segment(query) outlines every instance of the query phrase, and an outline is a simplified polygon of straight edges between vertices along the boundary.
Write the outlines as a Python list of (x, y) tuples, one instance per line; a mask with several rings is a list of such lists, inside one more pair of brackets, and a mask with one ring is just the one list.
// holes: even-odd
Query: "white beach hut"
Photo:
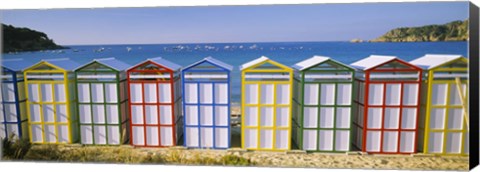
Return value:
[(184, 141), (185, 147), (203, 148), (226, 149), (230, 147), (230, 73), (233, 67), (218, 60), (211, 57), (207, 57), (186, 67), (182, 71), (182, 80), (184, 100), (183, 105), (185, 130)]
[(76, 93), (78, 97), (77, 107), (80, 123), (80, 143), (84, 144), (103, 145), (119, 145), (125, 143), (128, 139), (127, 127), (128, 121), (127, 110), (127, 84), (125, 71), (130, 65), (114, 58), (104, 58), (100, 59), (95, 59), (81, 66), (75, 70), (76, 86)]
[(242, 148), (252, 150), (261, 150), (282, 151), (291, 149), (291, 121), (292, 93), (293, 69), (263, 56), (240, 66), (242, 81), (242, 125)]
[(183, 133), (183, 128), (181, 108), (182, 97), (181, 94), (181, 79), (180, 72), (181, 66), (160, 57), (145, 60), (127, 70), (127, 77), (129, 97), (129, 107), (131, 131), (130, 134), (130, 144), (135, 146), (150, 147), (164, 147), (175, 146)]
[(422, 70), (418, 67), (402, 60), (394, 56), (384, 56), (372, 55), (368, 57), (351, 64), (351, 66), (357, 68), (355, 84), (357, 89), (354, 98), (354, 106), (355, 112), (353, 116), (353, 146), (365, 152), (371, 153), (394, 154), (410, 154), (416, 152), (417, 133), (418, 129), (417, 125), (418, 121), (420, 94), (420, 87), (422, 79)]

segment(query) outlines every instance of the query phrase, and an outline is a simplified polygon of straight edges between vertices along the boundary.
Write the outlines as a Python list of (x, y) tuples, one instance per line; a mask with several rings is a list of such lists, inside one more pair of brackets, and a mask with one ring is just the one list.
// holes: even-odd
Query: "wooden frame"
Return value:
[[(349, 104), (338, 104), (337, 100), (338, 92), (338, 85), (350, 85), (350, 91), (351, 95), (354, 95), (353, 80), (355, 73), (354, 69), (338, 62), (328, 59), (305, 69), (296, 71), (297, 73), (294, 78), (294, 88), (297, 92), (294, 94), (293, 99), (294, 106), (293, 111), (293, 129), (292, 131), (295, 136), (293, 138), (294, 142), (299, 149), (305, 150), (308, 152), (345, 152), (350, 151), (351, 148), (350, 143), (352, 135), (351, 130), (351, 121), (353, 112), (353, 96), (350, 95)], [(320, 127), (321, 121), (321, 108), (333, 108), (333, 122), (332, 127), (324, 128)], [(322, 95), (321, 89), (323, 84), (334, 85), (333, 101), (333, 105), (322, 105), (320, 101), (322, 98), (326, 98), (327, 95)], [(305, 89), (306, 86), (312, 84), (318, 86), (317, 105), (306, 104), (305, 97), (310, 95), (306, 94)], [(324, 150), (320, 149), (320, 144), (326, 144), (319, 139), (320, 133), (322, 131), (333, 131), (332, 142), (332, 150)], [(305, 108), (316, 108), (317, 111), (316, 120), (317, 118), (316, 127), (309, 127), (305, 126)], [(349, 113), (348, 127), (337, 127), (337, 111), (339, 108), (348, 109)], [(337, 131), (348, 131), (347, 149), (342, 150), (336, 147)], [(304, 142), (305, 139), (312, 139), (304, 136), (304, 131), (316, 131), (316, 148), (312, 149), (306, 148)], [(331, 63), (339, 67), (334, 70), (324, 69), (315, 69), (315, 68), (324, 64), (328, 64)]]
[[(216, 64), (216, 59), (208, 57), (183, 69), (182, 72), (183, 103), (184, 121), (184, 146), (192, 148), (202, 148), (225, 149), (231, 148), (231, 131), (230, 122), (231, 118), (230, 113), (231, 113), (230, 96), (230, 75), (231, 67), (229, 66)], [(212, 125), (202, 124), (202, 117), (201, 110), (203, 108), (211, 107)], [(226, 85), (227, 86), (226, 95), (226, 100), (218, 100), (221, 102), (216, 101), (216, 96), (223, 96), (221, 95), (216, 95), (216, 86)], [(196, 93), (192, 93), (196, 96), (196, 103), (192, 102), (187, 102), (187, 97), (194, 95), (188, 95), (187, 88), (188, 84), (196, 85)], [(196, 130), (198, 134), (192, 134), (194, 135), (198, 135), (198, 142), (197, 146), (189, 145), (190, 142), (193, 142), (194, 138), (190, 138), (189, 129)], [(212, 145), (208, 145), (206, 140), (202, 134), (202, 130), (207, 132), (211, 128), (212, 137), (211, 141)], [(208, 95), (200, 91), (203, 84), (205, 86), (211, 85), (211, 95)], [(227, 129), (226, 140), (217, 140), (217, 133), (219, 136), (223, 133), (219, 131)], [(196, 118), (196, 124), (190, 124), (187, 119), (193, 114)], [(217, 107), (224, 107), (227, 111), (225, 114), (217, 113)], [(226, 124), (218, 124), (217, 122), (222, 116), (226, 116)], [(211, 96), (212, 102), (201, 102), (202, 98)], [(186, 110), (187, 107), (191, 108), (195, 107), (198, 111), (190, 113), (190, 111)], [(205, 65), (212, 66), (209, 68), (197, 68), (197, 66), (201, 66)], [(220, 144), (224, 141), (226, 144), (222, 145)], [(218, 114), (220, 118), (216, 119)], [(222, 77), (216, 77), (218, 76), (224, 76)]]
[[(467, 136), (469, 136), (469, 132), (467, 118), (462, 117), (461, 128), (457, 129), (449, 129), (449, 122), (450, 110), (465, 108), (460, 104), (455, 104), (451, 102), (452, 99), (451, 94), (458, 95), (458, 85), (456, 81), (457, 78), (461, 77), (460, 81), (464, 88), (463, 93), (468, 96), (468, 87), (469, 83), (468, 76), (463, 75), (468, 72), (468, 67), (449, 67), (450, 64), (457, 63), (468, 63), (467, 58), (458, 58), (458, 59), (444, 63), (424, 71), (428, 74), (424, 79), (423, 84), (424, 84), (423, 91), (423, 97), (421, 109), (424, 116), (420, 125), (420, 129), (421, 135), (419, 143), (419, 151), (428, 154), (434, 154), (450, 156), (450, 155), (457, 156), (469, 156)], [(450, 133), (461, 133), (460, 146), (460, 151), (457, 153), (447, 152), (447, 144), (450, 140), (454, 142), (457, 139), (448, 139), (447, 135)], [(443, 128), (433, 128), (432, 120), (435, 120), (432, 116), (435, 109), (444, 109)], [(434, 92), (434, 86), (446, 86), (445, 95), (445, 104), (434, 104), (434, 94), (438, 97), (438, 92)], [(433, 133), (437, 133), (442, 135), (441, 143), (431, 141), (430, 138)], [(444, 73), (449, 73), (452, 77), (443, 77)], [(441, 148), (439, 152), (430, 149)], [(462, 111), (463, 117), (465, 112)], [(468, 101), (468, 98), (464, 99)]]
[[(420, 115), (419, 111), (420, 103), (422, 70), (418, 67), (396, 58), (362, 71), (364, 72), (364, 77), (357, 77), (355, 80), (355, 86), (357, 89), (354, 101), (356, 114), (353, 119), (353, 131), (355, 136), (353, 140), (353, 146), (364, 152), (386, 154), (410, 154), (415, 153), (417, 149), (418, 119)], [(408, 73), (416, 73), (417, 77), (409, 80), (401, 78), (389, 78), (373, 80), (370, 76), (373, 73), (394, 73), (401, 76), (403, 72)], [(395, 85), (400, 85), (400, 88), (398, 105), (386, 105), (387, 94), (386, 94), (387, 86), (392, 86)], [(413, 105), (404, 104), (404, 98), (405, 86), (411, 84), (417, 87), (417, 93), (415, 96), (417, 102)], [(370, 88), (373, 84), (381, 86), (383, 94), (380, 95), (382, 102), (378, 105), (373, 105), (369, 103), (371, 98), (369, 94)], [(385, 113), (387, 108), (393, 110), (398, 109), (398, 120), (393, 120), (397, 122), (396, 127), (390, 128), (385, 128)], [(371, 115), (380, 115), (381, 117), (380, 126), (372, 128), (368, 127), (371, 123), (369, 123), (369, 109), (380, 109), (380, 113), (372, 111)], [(412, 149), (407, 151), (401, 149), (402, 134), (413, 134)], [(374, 137), (374, 133), (379, 133), (379, 146), (377, 151), (368, 150), (372, 144), (367, 142), (369, 137), (368, 133), (372, 133), (370, 136)], [(391, 145), (384, 143), (385, 134), (396, 134), (396, 142)], [(395, 62), (406, 67), (407, 68), (382, 68), (382, 66), (386, 65)], [(402, 122), (402, 115), (410, 115), (413, 113), (415, 116), (414, 121)], [(414, 123), (412, 128), (404, 128), (403, 125), (406, 125)], [(404, 114), (403, 111), (409, 109), (415, 109), (412, 112)], [(389, 148), (391, 146), (395, 147), (394, 151), (384, 150)], [(364, 100), (360, 100), (362, 96), (359, 94), (363, 94), (363, 99)], [(357, 142), (361, 139), (361, 143)]]
[[(0, 120), (0, 138), (10, 137), (11, 134), (15, 134), (16, 138), (28, 138), (28, 122), (26, 110), (26, 101), (24, 85), (24, 79), (22, 71), (15, 71), (10, 69), (6, 67), (2, 67), (2, 73), (0, 89), (1, 93), (0, 98), (1, 113)], [(9, 115), (15, 116), (13, 121)], [(15, 114), (10, 114), (12, 109)], [(9, 108), (10, 112), (6, 110)]]
[[(72, 72), (57, 66), (47, 61), (42, 61), (25, 70), (24, 73), (25, 88), (27, 103), (27, 108), (29, 132), (29, 138), (32, 143), (51, 144), (57, 144), (74, 143), (78, 141), (78, 118), (74, 109), (76, 101), (76, 98), (72, 92), (74, 87), (75, 81)], [(41, 86), (49, 86), (51, 87), (52, 95), (52, 101), (43, 101), (44, 96), (41, 90)], [(44, 109), (48, 106), (53, 107), (53, 122), (48, 122), (44, 121), (45, 117)], [(52, 126), (53, 124), (55, 141), (51, 142), (47, 141), (48, 136), (44, 133), (48, 130), (44, 128)], [(65, 122), (59, 121), (57, 108), (63, 105), (65, 106)], [(65, 90), (59, 94), (64, 93), (64, 101), (57, 101), (54, 94), (56, 89), (55, 85), (60, 86), (56, 88)], [(52, 79), (48, 79), (48, 77), (44, 77), (36, 79), (29, 77), (31, 75), (37, 75), (37, 74), (49, 76), (54, 75), (63, 76), (62, 78)], [(62, 131), (61, 134), (68, 134), (66, 140), (59, 141), (59, 127), (67, 127), (67, 132)], [(40, 134), (43, 140), (39, 141), (35, 141), (33, 131), (39, 127), (40, 125)], [(33, 121), (33, 111), (37, 110), (31, 108), (36, 106), (38, 107), (39, 117), (39, 121)], [(36, 85), (38, 92), (38, 101), (34, 101), (35, 97), (31, 97)], [(48, 69), (37, 69), (40, 67), (45, 67)], [(30, 86), (32, 86), (32, 90), (30, 91)]]
[[(260, 57), (265, 59), (265, 60), (247, 67), (241, 70), (241, 74), (242, 82), (241, 86), (242, 90), (242, 99), (241, 103), (242, 119), (242, 148), (249, 150), (259, 150), (280, 151), (291, 150), (292, 124), (291, 118), (292, 98), (293, 92), (292, 88), (293, 84), (293, 69), (265, 57)], [(257, 95), (257, 104), (247, 104), (246, 99), (247, 98), (246, 93), (247, 85), (256, 85), (258, 93), (262, 93), (262, 86), (271, 85), (273, 89), (273, 100), (272, 104), (261, 104), (261, 94)], [(289, 76), (287, 80), (247, 80), (246, 75), (251, 74), (274, 74), (276, 73), (284, 73)], [(272, 127), (261, 126), (261, 108), (272, 108), (273, 114)], [(279, 95), (275, 94), (279, 85), (288, 86), (289, 93), (287, 96), (288, 104), (277, 104), (277, 98)], [(250, 107), (257, 108), (256, 115), (257, 113), (257, 126), (246, 126), (246, 108)], [(277, 117), (277, 108), (288, 108), (288, 113), (287, 126), (280, 127), (276, 125)], [(261, 148), (261, 139), (263, 138), (261, 134), (262, 129), (272, 131), (272, 148)], [(279, 131), (286, 131), (288, 132), (286, 140), (286, 148), (277, 149), (276, 133)], [(247, 147), (246, 143), (247, 131), (249, 129), (256, 130), (256, 138), (257, 142), (255, 147)], [(269, 64), (278, 69), (259, 69), (258, 67), (266, 64)]]
[[(128, 119), (127, 114), (128, 108), (127, 103), (128, 99), (126, 90), (127, 84), (125, 76), (125, 71), (121, 71), (98, 62), (97, 60), (84, 65), (75, 71), (76, 88), (75, 86), (76, 93), (79, 98), (76, 110), (80, 120), (79, 124), (80, 134), (80, 143), (90, 145), (120, 145), (128, 141)], [(92, 85), (101, 85), (103, 92), (102, 90), (103, 102), (93, 102), (93, 98)], [(117, 122), (109, 122), (108, 108), (113, 106), (117, 111)], [(103, 106), (103, 117), (95, 117), (98, 116), (93, 109), (94, 106)], [(107, 102), (107, 92), (110, 92), (114, 91), (116, 101), (112, 102)], [(81, 113), (84, 106), (89, 107), (90, 117), (83, 117), (85, 112)], [(88, 101), (82, 101), (81, 98), (85, 94), (89, 95)], [(114, 85), (114, 90), (110, 90), (105, 87), (108, 85)], [(78, 89), (84, 85), (87, 85), (88, 90)], [(103, 122), (101, 123), (95, 121), (96, 118), (103, 119)], [(101, 77), (107, 75), (105, 74), (115, 76), (113, 77)], [(97, 126), (99, 129), (103, 128), (103, 132), (96, 130)], [(105, 135), (101, 138), (96, 138), (97, 135), (101, 135)], [(110, 130), (113, 131), (117, 130), (117, 132), (110, 134)], [(86, 121), (82, 121), (83, 118), (90, 119)], [(87, 133), (89, 127), (91, 132)], [(91, 134), (91, 136), (87, 136), (87, 134)], [(115, 127), (119, 127), (116, 130)], [(91, 143), (89, 140), (91, 138)]]
[[(134, 66), (127, 70), (128, 99), (130, 124), (130, 144), (134, 146), (149, 147), (163, 147), (176, 146), (181, 133), (178, 132), (182, 126), (181, 119), (180, 103), (182, 99), (179, 93), (180, 85), (180, 77), (179, 70), (173, 70), (161, 64), (156, 63), (153, 59), (148, 59), (148, 60)], [(150, 103), (145, 101), (145, 86), (155, 84), (156, 101)], [(159, 94), (161, 90), (159, 88), (161, 84), (166, 84), (168, 88), (169, 102), (161, 102)], [(141, 124), (135, 124), (133, 120), (135, 119), (132, 108), (135, 106), (141, 106), (142, 112), (141, 113), (142, 120)], [(140, 85), (141, 87), (142, 101), (138, 102), (133, 102), (132, 97), (136, 95), (132, 91), (134, 85)], [(134, 132), (137, 127), (143, 128), (143, 144), (135, 144), (135, 138), (140, 136)], [(162, 144), (162, 141), (167, 141), (162, 138), (162, 129), (167, 130), (171, 130), (171, 143)], [(157, 140), (149, 140), (147, 128), (157, 128)], [(132, 78), (132, 76), (141, 76), (147, 74), (156, 75), (168, 75), (168, 78)], [(155, 111), (156, 109), (157, 114), (150, 114), (146, 112), (146, 106), (156, 106)], [(163, 115), (161, 111), (161, 107), (165, 108), (166, 107), (170, 108), (171, 112), (170, 114)], [(146, 120), (147, 116), (156, 116), (157, 120), (155, 123)], [(140, 67), (145, 65), (151, 65), (157, 69), (141, 69)], [(170, 117), (171, 121), (162, 124), (161, 119)], [(148, 144), (149, 141), (153, 142), (157, 142), (157, 144)], [(152, 133), (156, 131), (148, 130)]]

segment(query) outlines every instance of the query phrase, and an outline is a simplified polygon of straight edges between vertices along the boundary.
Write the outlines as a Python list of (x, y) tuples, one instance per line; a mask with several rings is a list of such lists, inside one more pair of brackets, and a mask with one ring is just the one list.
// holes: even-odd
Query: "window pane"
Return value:
[(318, 103), (319, 95), (318, 93), (319, 89), (319, 85), (317, 84), (305, 84), (304, 99), (305, 104), (308, 105), (317, 105)]
[(447, 84), (433, 84), (432, 87), (432, 96), (431, 100), (433, 105), (444, 105), (446, 104), (446, 100)]
[(261, 84), (260, 88), (261, 94), (261, 99), (260, 103), (263, 104), (273, 104), (273, 99), (274, 95), (273, 90), (274, 85), (272, 84)]
[(370, 84), (369, 87), (368, 100), (368, 104), (371, 105), (382, 105), (383, 103), (383, 93), (384, 89), (383, 84)]
[(332, 105), (334, 104), (335, 94), (335, 84), (321, 84), (321, 87), (320, 104), (325, 105)]
[(320, 128), (333, 128), (334, 118), (334, 112), (333, 114), (334, 108), (320, 108)]
[(258, 102), (258, 85), (256, 84), (246, 84), (245, 87), (245, 99), (246, 104), (257, 104)]
[(289, 104), (290, 102), (291, 97), (290, 94), (290, 85), (286, 84), (280, 84), (276, 85), (276, 98), (277, 104)]
[(398, 108), (385, 108), (385, 116), (384, 127), (388, 129), (398, 129), (399, 121), (399, 115), (400, 109)]
[(418, 84), (404, 84), (403, 97), (403, 104), (406, 105), (417, 105), (418, 97)]
[(337, 87), (338, 87), (337, 96), (337, 104), (342, 105), (350, 105), (352, 101), (352, 85), (350, 84), (338, 84)]
[(400, 103), (401, 92), (400, 94), (401, 87), (401, 84), (386, 84), (386, 102), (384, 102), (388, 105), (399, 105)]
[(211, 84), (200, 84), (200, 103), (206, 103), (208, 104), (213, 103), (213, 85)]

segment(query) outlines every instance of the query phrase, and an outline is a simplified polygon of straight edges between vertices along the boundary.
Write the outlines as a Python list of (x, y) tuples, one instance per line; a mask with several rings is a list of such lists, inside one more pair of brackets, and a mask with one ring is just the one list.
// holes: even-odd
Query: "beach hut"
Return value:
[(75, 80), (73, 70), (80, 65), (75, 62), (65, 57), (60, 59), (53, 59), (43, 60), (24, 70), (24, 77), (27, 102), (27, 109), (30, 139), (31, 143), (56, 144), (73, 143), (77, 142), (79, 138), (78, 133), (78, 121), (76, 113)]
[(130, 125), (130, 144), (135, 146), (150, 147), (160, 147), (175, 146), (183, 131), (183, 126), (181, 116), (181, 91), (180, 72), (181, 66), (159, 57), (146, 60), (128, 69), (127, 74), (129, 101)]
[(350, 150), (350, 134), (352, 106), (353, 82), (355, 70), (347, 65), (343, 64), (328, 57), (316, 56), (300, 62), (292, 66), (295, 70), (294, 80), (293, 117), (293, 123), (292, 136), (298, 148), (307, 151), (330, 152), (345, 152)]
[(240, 66), (242, 83), (242, 100), (241, 104), (242, 118), (241, 128), (242, 144), (242, 149), (255, 150), (291, 150), (291, 120), (293, 69), (272, 60), (264, 56), (261, 57)]
[(75, 70), (76, 88), (76, 92), (78, 99), (77, 108), (77, 113), (79, 117), (80, 127), (80, 144), (105, 145), (118, 145), (126, 142), (128, 138), (127, 129), (127, 116), (128, 108), (127, 103), (126, 74), (125, 70), (131, 66), (114, 58), (103, 58), (101, 59), (95, 59), (81, 66)]
[(186, 67), (182, 71), (183, 96), (184, 128), (184, 143), (185, 147), (203, 148), (226, 149), (230, 147), (230, 73), (233, 67), (218, 60), (211, 57), (207, 57)]
[(410, 63), (421, 67), (424, 71), (424, 81), (422, 85), (422, 94), (419, 127), (419, 138), (418, 147), (420, 151), (430, 154), (453, 155), (469, 155), (469, 149), (468, 106), (468, 60), (460, 55), (456, 55), (427, 54), (410, 62)]
[(24, 83), (23, 70), (28, 67), (30, 63), (22, 59), (2, 59), (2, 75), (0, 76), (1, 80), (0, 91), (0, 138), (10, 137), (12, 134), (17, 138), (28, 138), (28, 126), (26, 110), (26, 102)]
[(356, 73), (355, 86), (354, 105), (355, 112), (353, 116), (353, 146), (364, 152), (372, 153), (393, 154), (410, 154), (416, 151), (417, 128), (419, 109), (419, 100), (422, 70), (418, 67), (402, 60), (394, 56), (382, 56), (372, 55), (368, 57), (351, 64), (351, 66), (358, 69)]

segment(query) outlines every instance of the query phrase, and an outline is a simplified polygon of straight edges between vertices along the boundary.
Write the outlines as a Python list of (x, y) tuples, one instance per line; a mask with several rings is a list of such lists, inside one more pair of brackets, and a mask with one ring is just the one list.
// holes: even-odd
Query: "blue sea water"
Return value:
[(328, 56), (338, 61), (349, 64), (373, 54), (378, 55), (393, 55), (405, 60), (409, 61), (427, 54), (460, 54), (467, 57), (467, 42), (427, 42), (405, 43), (361, 43), (339, 42), (285, 42), (283, 43), (220, 43), (198, 44), (160, 44), (138, 45), (89, 45), (67, 46), (71, 49), (61, 50), (29, 52), (14, 54), (2, 54), (2, 58), (7, 59), (18, 58), (22, 58), (33, 64), (43, 59), (56, 58), (63, 58), (67, 57), (80, 63), (84, 64), (95, 58), (115, 57), (128, 63), (134, 65), (148, 58), (161, 57), (176, 63), (182, 66), (186, 66), (208, 56), (221, 60), (235, 67), (232, 73), (232, 102), (240, 102), (240, 72), (237, 66), (262, 56), (266, 56), (276, 61), (289, 66), (315, 55)]

